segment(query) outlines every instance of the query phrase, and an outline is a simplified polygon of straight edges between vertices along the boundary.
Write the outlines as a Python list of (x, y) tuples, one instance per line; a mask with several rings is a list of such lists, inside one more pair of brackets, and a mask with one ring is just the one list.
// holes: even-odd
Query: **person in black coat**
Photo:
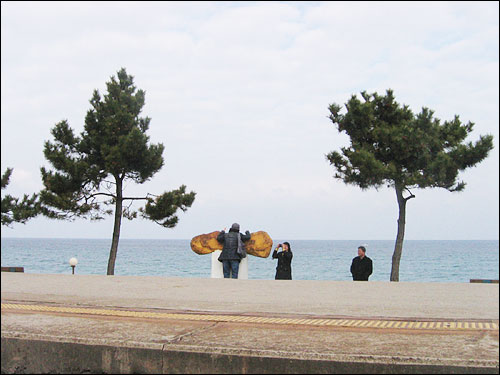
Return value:
[(354, 281), (368, 281), (369, 276), (372, 274), (373, 269), (372, 260), (365, 255), (367, 249), (363, 246), (358, 246), (358, 257), (353, 258), (350, 270)]
[[(291, 250), (290, 245), (287, 241), (282, 244), (279, 244), (274, 251), (272, 257), (274, 259), (278, 259), (278, 263), (277, 265), (275, 278), (276, 280), (281, 279), (291, 280), (292, 278), (291, 262), (293, 257), (293, 254)], [(283, 248), (281, 252), (278, 252), (279, 247)]]
[(217, 237), (217, 241), (223, 245), (223, 248), (218, 260), (223, 263), (223, 270), (224, 278), (229, 278), (230, 276), (234, 279), (238, 279), (239, 265), (241, 258), (237, 253), (238, 245), (238, 236), (240, 236), (242, 242), (250, 240), (251, 236), (250, 232), (247, 230), (244, 235), (239, 232), (241, 226), (237, 223), (233, 223), (228, 233), (225, 233), (225, 229), (221, 231)]

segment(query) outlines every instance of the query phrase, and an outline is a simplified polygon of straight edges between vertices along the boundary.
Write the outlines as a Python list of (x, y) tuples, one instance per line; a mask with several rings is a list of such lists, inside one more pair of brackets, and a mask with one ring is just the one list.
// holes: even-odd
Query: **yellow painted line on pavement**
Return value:
[(499, 330), (498, 323), (490, 322), (469, 322), (441, 321), (437, 322), (429, 321), (415, 321), (370, 319), (316, 318), (283, 318), (255, 316), (198, 314), (188, 313), (168, 313), (141, 311), (86, 308), (51, 306), (31, 304), (19, 304), (1, 303), (1, 310), (22, 310), (38, 312), (68, 313), (73, 314), (125, 317), (155, 318), (160, 319), (188, 320), (226, 322), (269, 324), (319, 326), (330, 326), (360, 328), (430, 330)]

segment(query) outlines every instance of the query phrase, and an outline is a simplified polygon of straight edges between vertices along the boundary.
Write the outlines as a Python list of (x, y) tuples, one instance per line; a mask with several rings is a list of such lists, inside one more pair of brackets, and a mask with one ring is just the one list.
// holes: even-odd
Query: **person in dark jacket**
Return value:
[[(290, 245), (287, 241), (282, 244), (278, 244), (272, 255), (272, 259), (278, 259), (278, 263), (277, 265), (275, 278), (276, 280), (281, 279), (291, 280), (292, 276), (291, 263), (293, 256)], [(280, 247), (282, 248), (282, 252), (277, 252)]]
[(353, 258), (350, 270), (354, 281), (368, 281), (369, 276), (372, 274), (373, 269), (372, 260), (365, 255), (367, 249), (363, 246), (358, 246), (358, 257)]
[(224, 278), (229, 278), (230, 276), (234, 279), (238, 278), (239, 265), (241, 258), (237, 253), (238, 247), (238, 235), (243, 242), (244, 242), (249, 240), (251, 236), (248, 230), (243, 235), (239, 231), (241, 226), (237, 223), (233, 223), (228, 233), (225, 233), (225, 228), (221, 231), (217, 237), (217, 241), (223, 245), (223, 248), (218, 260), (223, 263), (223, 270)]

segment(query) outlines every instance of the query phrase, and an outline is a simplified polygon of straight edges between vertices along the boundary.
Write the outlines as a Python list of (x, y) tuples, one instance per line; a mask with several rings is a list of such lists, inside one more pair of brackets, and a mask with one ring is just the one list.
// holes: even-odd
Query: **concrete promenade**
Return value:
[(323, 281), (247, 280), (87, 275), (56, 275), (1, 272), (1, 299), (2, 373), (296, 373), (499, 373), (499, 284)]

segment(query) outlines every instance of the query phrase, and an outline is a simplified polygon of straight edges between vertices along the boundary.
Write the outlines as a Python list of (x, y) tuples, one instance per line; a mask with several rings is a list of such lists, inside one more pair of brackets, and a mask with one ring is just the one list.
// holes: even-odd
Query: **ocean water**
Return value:
[[(499, 240), (466, 241), (408, 240), (404, 242), (400, 268), (400, 281), (421, 282), (468, 282), (472, 278), (499, 279)], [(76, 274), (106, 274), (111, 239), (47, 239), (25, 238), (1, 238), (1, 266), (6, 267), (24, 267), (25, 273), (43, 273), (70, 274), (69, 258), (75, 257), (79, 260), (75, 270)], [(351, 261), (357, 254), (357, 247), (362, 244), (367, 245), (366, 255), (372, 259), (374, 270), (370, 280), (389, 281), (394, 244), (394, 240), (295, 240), (289, 240), (293, 252), (292, 271), (293, 280), (352, 280), (350, 272)], [(190, 250), (190, 240), (146, 240), (120, 239), (114, 275), (130, 275), (209, 278), (211, 271), (211, 255), (199, 255)], [(277, 260), (249, 256), (249, 279), (274, 279)], [(274, 244), (285, 241), (275, 239)]]

